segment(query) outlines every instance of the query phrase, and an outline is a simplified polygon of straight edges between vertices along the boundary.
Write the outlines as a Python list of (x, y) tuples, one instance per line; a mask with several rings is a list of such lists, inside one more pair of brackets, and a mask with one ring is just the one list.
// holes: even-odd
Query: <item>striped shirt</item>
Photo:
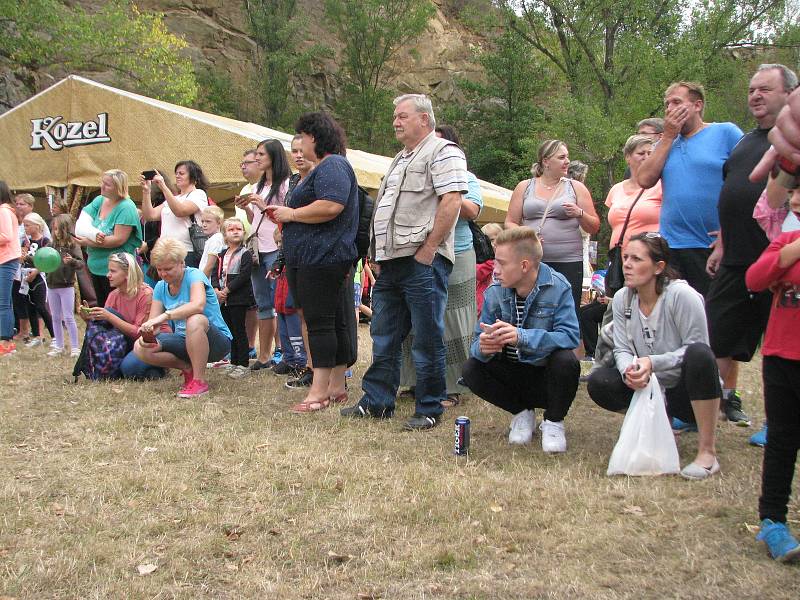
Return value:
[[(466, 158), (462, 150), (457, 145), (449, 144), (442, 148), (431, 161), (430, 168), (433, 187), (438, 197), (450, 192), (459, 192), (464, 193), (468, 191)], [(404, 150), (392, 171), (388, 174), (384, 191), (375, 209), (374, 222), (374, 230), (376, 253), (376, 261), (386, 260), (385, 249), (388, 225), (392, 217), (400, 179), (405, 168), (415, 155), (418, 149), (429, 137), (425, 137), (412, 151)]]
[[(526, 301), (526, 298), (515, 294), (515, 326), (519, 328), (522, 327)], [(519, 362), (519, 355), (517, 346), (510, 345), (506, 345), (503, 350), (505, 358), (514, 362)]]

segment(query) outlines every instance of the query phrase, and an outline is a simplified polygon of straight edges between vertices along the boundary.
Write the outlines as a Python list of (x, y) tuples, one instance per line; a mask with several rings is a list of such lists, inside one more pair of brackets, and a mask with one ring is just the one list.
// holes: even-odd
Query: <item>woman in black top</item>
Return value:
[(290, 290), (297, 304), (302, 307), (308, 331), (310, 353), (313, 360), (313, 382), (306, 398), (291, 409), (295, 413), (311, 412), (327, 408), (331, 402), (346, 402), (345, 369), (356, 361), (357, 345), (355, 315), (352, 307), (353, 287), (351, 268), (357, 256), (355, 240), (358, 223), (358, 189), (355, 174), (345, 156), (345, 135), (338, 123), (325, 113), (309, 113), (302, 116), (296, 125), (296, 130), (302, 137), (303, 154), (316, 163), (316, 167), (294, 189), (285, 207), (268, 207), (270, 217), (283, 225), (283, 244)]

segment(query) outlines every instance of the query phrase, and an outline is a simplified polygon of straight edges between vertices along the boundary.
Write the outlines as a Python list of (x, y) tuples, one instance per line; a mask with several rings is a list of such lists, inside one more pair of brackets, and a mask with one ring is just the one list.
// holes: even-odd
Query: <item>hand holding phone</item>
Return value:
[(152, 181), (156, 174), (156, 170), (146, 170), (142, 172), (142, 174), (143, 178), (148, 181)]

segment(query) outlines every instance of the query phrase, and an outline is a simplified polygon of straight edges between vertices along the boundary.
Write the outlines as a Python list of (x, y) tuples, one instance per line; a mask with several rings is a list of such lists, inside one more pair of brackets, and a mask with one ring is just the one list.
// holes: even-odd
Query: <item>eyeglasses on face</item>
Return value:
[(241, 167), (243, 167), (249, 164), (253, 164), (259, 162), (255, 160), (250, 160), (248, 161), (242, 161), (240, 164)]

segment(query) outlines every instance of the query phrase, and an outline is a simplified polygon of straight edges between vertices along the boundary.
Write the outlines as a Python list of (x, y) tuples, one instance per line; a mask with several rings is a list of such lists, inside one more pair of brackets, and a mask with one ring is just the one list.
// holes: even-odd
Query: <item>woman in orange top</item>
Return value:
[[(616, 184), (609, 190), (605, 204), (609, 207), (608, 220), (612, 228), (612, 234), (609, 247), (613, 248), (617, 245), (628, 211), (642, 189), (636, 182), (638, 170), (643, 162), (653, 152), (653, 144), (649, 136), (636, 134), (628, 138), (623, 149), (625, 160), (631, 171), (631, 177)], [(659, 231), (659, 218), (662, 199), (662, 189), (660, 181), (654, 187), (645, 190), (633, 209), (623, 243), (637, 234), (649, 231)]]

